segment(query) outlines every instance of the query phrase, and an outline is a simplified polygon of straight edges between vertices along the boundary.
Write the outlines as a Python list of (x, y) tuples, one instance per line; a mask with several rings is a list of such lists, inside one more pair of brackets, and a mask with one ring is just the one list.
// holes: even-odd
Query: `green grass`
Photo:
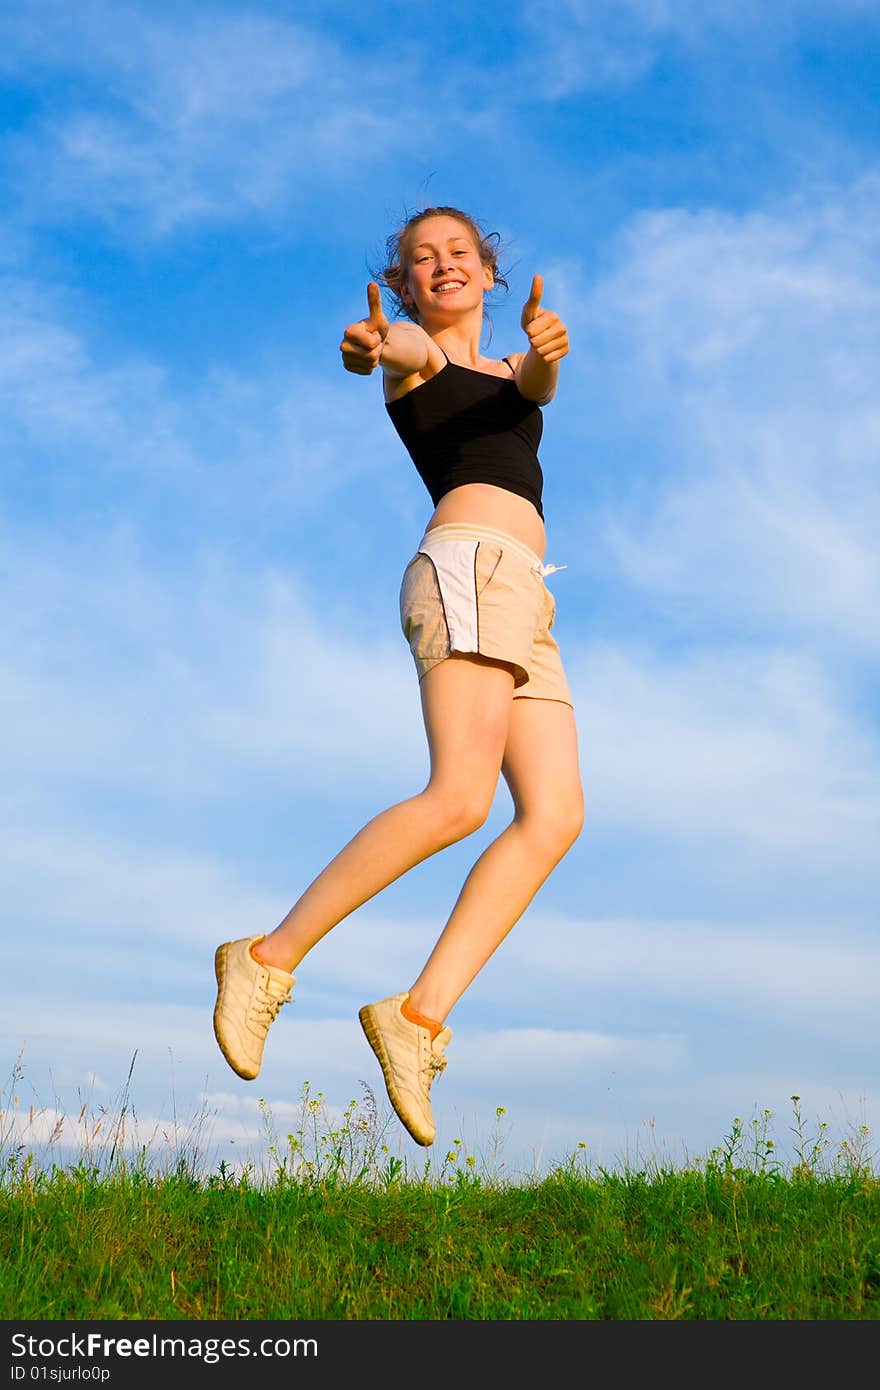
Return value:
[(20, 1069), (0, 1111), (0, 1318), (8, 1320), (154, 1319), (159, 1320), (672, 1320), (876, 1320), (880, 1315), (880, 1192), (865, 1126), (835, 1145), (823, 1124), (807, 1135), (798, 1097), (793, 1097), (794, 1161), (783, 1165), (771, 1136), (769, 1110), (747, 1123), (735, 1118), (729, 1134), (701, 1161), (676, 1168), (653, 1162), (610, 1169), (593, 1167), (583, 1147), (544, 1177), (518, 1181), (505, 1178), (496, 1135), (495, 1166), (468, 1153), (462, 1141), (416, 1168), (391, 1153), (387, 1138), (394, 1116), (381, 1116), (371, 1091), (331, 1123), (321, 1095), (304, 1088), (296, 1131), (279, 1138), (263, 1106), (268, 1158), (264, 1169), (231, 1170), (224, 1162), (205, 1172), (190, 1127), (185, 1142), (158, 1164), (149, 1147), (126, 1144), (127, 1093), (115, 1114), (80, 1115), (81, 1152), (65, 1164), (52, 1157), (61, 1127), (39, 1150), (23, 1141), (22, 1111), (14, 1092)]

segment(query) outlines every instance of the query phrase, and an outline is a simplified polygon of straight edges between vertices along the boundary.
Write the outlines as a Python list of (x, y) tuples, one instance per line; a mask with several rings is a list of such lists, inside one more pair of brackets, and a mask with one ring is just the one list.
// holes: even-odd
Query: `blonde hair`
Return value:
[(486, 232), (473, 217), (459, 209), (447, 206), (430, 206), (414, 213), (394, 232), (385, 240), (386, 265), (376, 273), (376, 278), (390, 293), (395, 314), (418, 322), (415, 312), (403, 299), (403, 287), (410, 264), (409, 258), (415, 229), (426, 218), (444, 216), (457, 220), (469, 231), (483, 264), (491, 268), (494, 280), (494, 287), (509, 288), (507, 280), (499, 268), (498, 255), (500, 236), (497, 232)]

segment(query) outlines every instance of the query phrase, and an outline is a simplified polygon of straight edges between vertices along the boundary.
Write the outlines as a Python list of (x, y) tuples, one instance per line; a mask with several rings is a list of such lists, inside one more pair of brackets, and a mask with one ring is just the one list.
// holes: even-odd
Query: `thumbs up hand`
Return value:
[(522, 310), (521, 326), (528, 338), (530, 346), (545, 363), (552, 364), (567, 354), (569, 347), (568, 331), (558, 314), (541, 306), (543, 291), (543, 277), (536, 274), (533, 279), (529, 296)]
[(379, 285), (372, 281), (368, 284), (367, 295), (369, 313), (367, 317), (350, 325), (345, 329), (340, 347), (344, 368), (356, 374), (366, 375), (371, 374), (379, 363), (385, 341), (389, 332), (389, 323), (383, 312)]

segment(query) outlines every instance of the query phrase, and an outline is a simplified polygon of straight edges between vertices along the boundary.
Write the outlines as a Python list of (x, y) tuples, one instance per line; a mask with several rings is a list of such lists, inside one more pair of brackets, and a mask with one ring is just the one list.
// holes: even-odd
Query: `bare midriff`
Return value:
[(437, 526), (450, 523), (479, 525), (506, 532), (533, 550), (543, 562), (546, 546), (546, 537), (544, 524), (534, 505), (527, 499), (498, 486), (485, 483), (467, 483), (454, 488), (441, 498), (428, 524), (427, 531)]

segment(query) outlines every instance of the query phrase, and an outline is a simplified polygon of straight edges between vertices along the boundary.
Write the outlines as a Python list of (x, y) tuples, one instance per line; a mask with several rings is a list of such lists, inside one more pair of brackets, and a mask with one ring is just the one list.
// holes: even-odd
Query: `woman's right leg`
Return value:
[(488, 815), (499, 779), (512, 706), (513, 674), (506, 666), (457, 653), (434, 666), (419, 682), (430, 760), (430, 779), (422, 792), (386, 809), (365, 825), (312, 882), (277, 927), (254, 948), (256, 959), (292, 973), (308, 952), (332, 927), (416, 864), (477, 829)]

